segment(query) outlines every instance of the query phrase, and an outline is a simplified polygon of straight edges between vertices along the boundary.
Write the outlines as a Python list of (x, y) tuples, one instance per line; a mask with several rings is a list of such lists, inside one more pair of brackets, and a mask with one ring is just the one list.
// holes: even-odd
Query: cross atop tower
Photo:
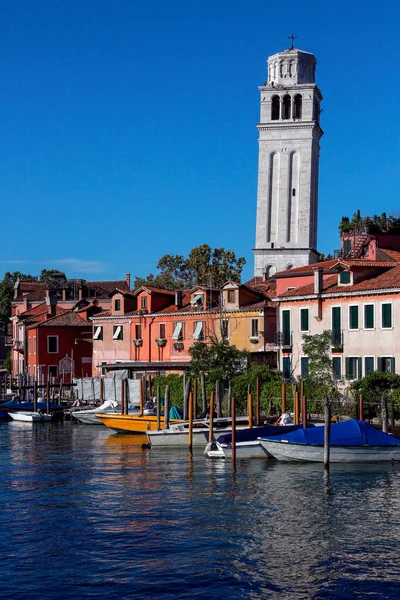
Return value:
[(293, 31), (289, 37), (288, 35), (288, 39), (292, 39), (292, 42), (291, 49), (294, 49), (294, 40), (297, 39), (298, 36), (294, 35)]

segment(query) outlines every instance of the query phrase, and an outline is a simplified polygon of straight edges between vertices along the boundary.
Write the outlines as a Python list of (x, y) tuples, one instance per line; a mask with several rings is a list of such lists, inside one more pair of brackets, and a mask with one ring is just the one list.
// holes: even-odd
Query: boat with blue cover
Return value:
[[(368, 463), (400, 461), (400, 440), (377, 429), (364, 421), (352, 419), (331, 425), (330, 448), (330, 463)], [(324, 426), (301, 429), (276, 436), (262, 436), (260, 440), (262, 447), (266, 453), (281, 461), (293, 461), (324, 462)]]
[[(264, 436), (274, 436), (293, 431), (299, 429), (303, 425), (290, 425), (286, 426), (269, 425), (265, 426), (240, 429), (236, 430), (236, 458), (266, 458), (266, 454), (260, 443), (260, 438)], [(219, 435), (215, 432), (215, 439), (207, 445), (204, 453), (210, 458), (228, 458), (232, 457), (232, 432)]]
[[(16, 398), (13, 399), (0, 404), (0, 412), (4, 415), (8, 415), (12, 412), (34, 412), (34, 401), (22, 401)], [(71, 408), (71, 405), (61, 405), (54, 399), (50, 397), (50, 413), (61, 413), (67, 409)], [(42, 399), (38, 399), (36, 409), (38, 411), (47, 412), (47, 405), (46, 401)]]

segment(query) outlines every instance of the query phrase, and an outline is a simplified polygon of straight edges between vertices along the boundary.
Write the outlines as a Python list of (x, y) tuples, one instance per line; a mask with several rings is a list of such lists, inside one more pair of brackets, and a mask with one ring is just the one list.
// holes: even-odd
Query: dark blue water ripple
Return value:
[(241, 461), (234, 474), (230, 461), (207, 461), (199, 450), (190, 461), (187, 451), (144, 451), (133, 445), (131, 436), (119, 436), (102, 427), (88, 427), (69, 424), (37, 424), (2, 423), (0, 427), (0, 526), (0, 598), (14, 599), (96, 598), (109, 599), (213, 599), (227, 596), (231, 599), (356, 599), (360, 598), (391, 599), (400, 597), (400, 469), (396, 466), (332, 466), (330, 476), (325, 475), (320, 465), (287, 465), (265, 460)]

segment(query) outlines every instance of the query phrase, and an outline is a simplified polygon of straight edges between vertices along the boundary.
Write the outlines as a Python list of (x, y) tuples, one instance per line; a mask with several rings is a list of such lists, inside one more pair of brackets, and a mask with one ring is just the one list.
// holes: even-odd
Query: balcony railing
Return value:
[(274, 339), (275, 345), (276, 347), (287, 348), (291, 348), (292, 346), (292, 333), (287, 331), (280, 331), (275, 333), (275, 337)]

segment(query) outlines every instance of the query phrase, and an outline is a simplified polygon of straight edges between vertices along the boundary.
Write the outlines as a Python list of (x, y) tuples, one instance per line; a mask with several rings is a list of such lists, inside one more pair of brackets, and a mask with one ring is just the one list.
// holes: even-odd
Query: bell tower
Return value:
[(259, 136), (258, 195), (257, 204), (255, 258), (254, 276), (271, 277), (275, 272), (317, 262), (317, 250), (318, 182), (320, 139), (323, 134), (319, 124), (322, 95), (315, 82), (316, 59), (313, 54), (297, 49), (293, 47), (268, 57), (268, 78), (260, 88), (261, 98), (260, 121), (257, 125)]

